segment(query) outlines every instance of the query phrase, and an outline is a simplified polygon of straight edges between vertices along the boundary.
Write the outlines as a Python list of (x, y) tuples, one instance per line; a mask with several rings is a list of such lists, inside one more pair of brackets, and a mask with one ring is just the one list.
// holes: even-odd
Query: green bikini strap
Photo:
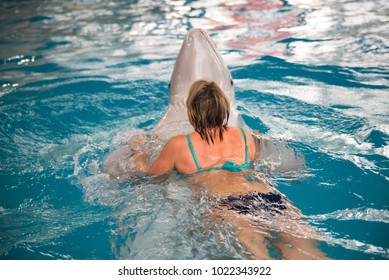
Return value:
[(246, 134), (243, 128), (240, 128), (242, 132), (244, 138), (245, 144), (245, 163), (249, 163), (249, 158), (248, 151), (249, 153), (248, 148)]
[(193, 158), (195, 163), (198, 170), (199, 171), (201, 171), (201, 168), (197, 159), (192, 143), (189, 135), (186, 135), (186, 137), (188, 144), (189, 147)]

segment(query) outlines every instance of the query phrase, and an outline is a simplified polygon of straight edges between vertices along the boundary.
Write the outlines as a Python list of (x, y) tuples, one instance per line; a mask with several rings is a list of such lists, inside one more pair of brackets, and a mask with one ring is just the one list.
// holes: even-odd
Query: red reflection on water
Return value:
[[(283, 39), (291, 37), (291, 33), (279, 30), (297, 24), (299, 19), (298, 15), (287, 13), (278, 14), (281, 16), (274, 17), (277, 13), (277, 9), (282, 9), (285, 5), (278, 0), (274, 1), (262, 0), (247, 0), (247, 1), (236, 4), (226, 2), (219, 5), (227, 10), (226, 14), (230, 15), (232, 24), (221, 24), (211, 29), (214, 30), (228, 30), (235, 31), (242, 30), (235, 37), (230, 39), (226, 44), (226, 48), (246, 51), (243, 58), (251, 58), (263, 55), (282, 55), (285, 49), (275, 48), (269, 49), (269, 46)], [(266, 10), (276, 10), (272, 12), (266, 13)]]
[(230, 11), (244, 11), (257, 10), (261, 10), (279, 8), (283, 6), (283, 4), (279, 1), (271, 2), (273, 1), (263, 0), (247, 0), (245, 4), (238, 4), (232, 5), (226, 4), (222, 4), (223, 6), (227, 6), (231, 7)]

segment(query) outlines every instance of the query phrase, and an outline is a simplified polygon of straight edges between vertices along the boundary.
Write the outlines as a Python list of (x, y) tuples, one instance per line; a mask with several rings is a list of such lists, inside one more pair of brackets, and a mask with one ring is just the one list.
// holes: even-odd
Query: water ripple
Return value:
[(353, 208), (355, 209), (350, 209), (338, 210), (330, 213), (315, 215), (310, 215), (308, 218), (315, 222), (324, 221), (332, 219), (343, 221), (360, 220), (370, 222), (379, 222), (389, 224), (389, 211), (381, 209), (367, 208)]

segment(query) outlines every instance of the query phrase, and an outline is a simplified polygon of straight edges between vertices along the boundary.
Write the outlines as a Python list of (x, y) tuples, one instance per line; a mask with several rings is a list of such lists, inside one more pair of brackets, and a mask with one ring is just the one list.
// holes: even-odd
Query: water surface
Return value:
[(265, 162), (269, 167), (266, 176), (301, 209), (311, 224), (326, 237), (320, 248), (330, 257), (336, 259), (389, 259), (389, 166), (388, 19), (389, 9), (387, 1), (245, 1), (74, 1), (65, 2), (51, 1), (1, 1), (0, 6), (0, 140), (0, 259), (250, 259), (228, 226), (205, 232), (201, 218), (209, 205), (194, 198), (189, 186), (173, 177), (164, 181), (141, 179), (116, 184), (102, 172), (104, 159), (112, 152), (125, 145), (127, 138), (142, 130), (152, 129), (163, 114), (168, 102), (168, 86), (176, 56), (186, 32), (192, 28), (206, 28), (232, 71), (239, 110), (248, 125), (296, 149), (304, 155), (308, 169), (301, 173), (287, 174), (276, 168), (277, 162)]

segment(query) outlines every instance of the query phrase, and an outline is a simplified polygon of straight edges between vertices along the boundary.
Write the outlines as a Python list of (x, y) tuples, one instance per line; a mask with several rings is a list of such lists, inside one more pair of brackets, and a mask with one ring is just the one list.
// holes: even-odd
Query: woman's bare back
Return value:
[[(216, 136), (213, 143), (208, 144), (197, 132), (190, 133), (189, 136), (196, 156), (201, 169), (205, 169), (218, 166), (222, 166), (225, 162), (230, 161), (239, 164), (245, 163), (245, 141), (241, 129), (236, 127), (228, 127), (223, 133), (223, 140), (220, 140), (218, 133)], [(188, 144), (186, 137), (182, 135), (183, 136), (177, 136), (179, 143), (180, 156), (176, 162), (176, 169), (183, 174), (188, 174), (196, 172), (198, 169)], [(250, 133), (246, 132), (247, 142), (249, 149), (249, 160), (254, 159), (255, 153), (255, 148), (254, 141), (251, 136)]]

